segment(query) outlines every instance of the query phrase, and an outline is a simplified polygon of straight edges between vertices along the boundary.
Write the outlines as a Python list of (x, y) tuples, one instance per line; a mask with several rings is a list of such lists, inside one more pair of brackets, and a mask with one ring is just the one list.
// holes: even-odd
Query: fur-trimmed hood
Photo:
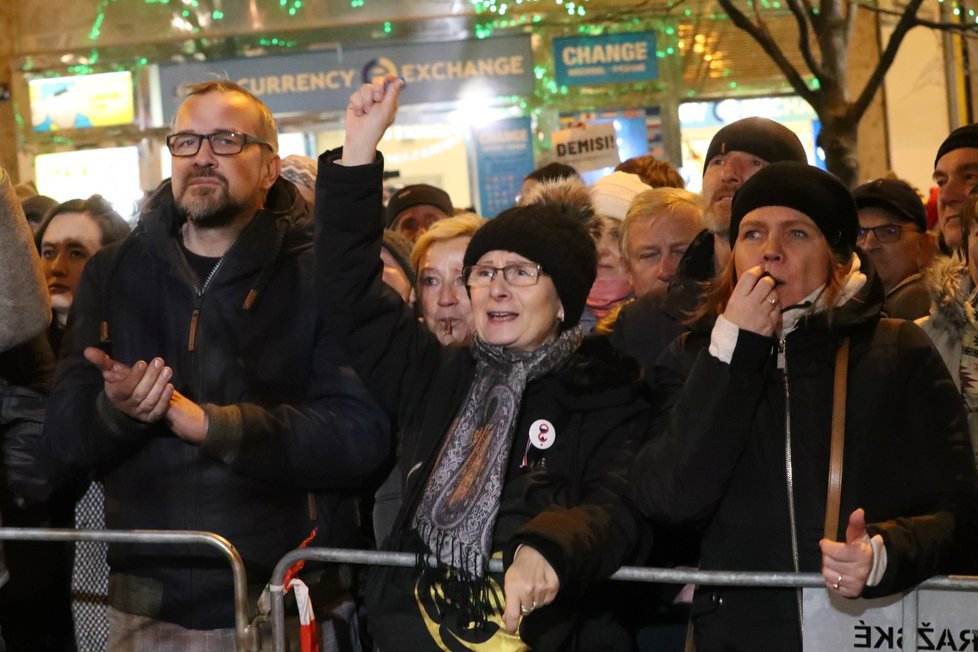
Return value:
[(594, 209), (589, 190), (579, 178), (568, 178), (554, 181), (544, 181), (534, 185), (520, 198), (518, 205), (524, 206), (537, 204), (557, 207), (563, 213), (568, 217), (590, 229), (594, 218)]
[(931, 328), (958, 336), (967, 322), (976, 323), (975, 308), (969, 299), (974, 292), (974, 286), (969, 276), (966, 264), (954, 258), (941, 256), (923, 271), (924, 280), (932, 299), (930, 313), (927, 319)]

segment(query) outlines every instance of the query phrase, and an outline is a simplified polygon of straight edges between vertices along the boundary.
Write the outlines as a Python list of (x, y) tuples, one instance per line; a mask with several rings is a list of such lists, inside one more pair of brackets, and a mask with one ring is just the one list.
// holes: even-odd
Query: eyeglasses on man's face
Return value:
[(248, 144), (255, 144), (266, 147), (271, 151), (275, 151), (273, 147), (268, 143), (247, 133), (234, 131), (218, 131), (210, 134), (198, 134), (190, 132), (183, 132), (167, 135), (166, 140), (166, 145), (172, 155), (178, 157), (188, 157), (196, 155), (199, 151), (203, 141), (207, 140), (213, 154), (220, 156), (230, 156), (240, 154)]
[(463, 269), (463, 281), (470, 287), (482, 287), (489, 286), (498, 273), (502, 272), (503, 278), (510, 286), (522, 287), (536, 285), (539, 281), (540, 276), (544, 273), (541, 265), (532, 263), (518, 263), (500, 267), (485, 265), (472, 265)]
[(901, 238), (904, 226), (899, 224), (888, 223), (879, 226), (868, 228), (860, 227), (857, 231), (856, 243), (863, 243), (867, 238), (869, 233), (872, 232), (876, 240), (881, 243), (889, 243), (897, 241)]

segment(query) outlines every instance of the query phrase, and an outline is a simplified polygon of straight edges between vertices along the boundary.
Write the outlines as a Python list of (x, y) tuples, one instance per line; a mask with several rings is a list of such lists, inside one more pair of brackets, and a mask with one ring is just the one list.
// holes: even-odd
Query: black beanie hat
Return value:
[(491, 219), (474, 234), (466, 250), (463, 263), (466, 267), (476, 264), (485, 253), (496, 250), (509, 251), (520, 255), (542, 266), (544, 272), (551, 277), (565, 312), (563, 329), (571, 328), (579, 322), (588, 295), (596, 277), (597, 257), (595, 245), (585, 226), (567, 216), (556, 206), (535, 204), (511, 208)]
[(769, 163), (788, 161), (807, 162), (807, 155), (797, 135), (786, 127), (769, 119), (757, 117), (748, 117), (725, 126), (717, 132), (711, 141), (704, 161), (704, 170), (715, 156), (733, 151), (742, 151), (758, 157)]
[(797, 162), (781, 162), (766, 166), (749, 178), (736, 192), (732, 201), (730, 231), (729, 237), (731, 246), (735, 245), (740, 223), (745, 215), (755, 209), (770, 206), (781, 206), (794, 209), (808, 216), (824, 235), (831, 249), (841, 253), (851, 253), (855, 246), (858, 224), (857, 209), (852, 195), (846, 186), (835, 176), (816, 167)]
[(946, 154), (951, 151), (962, 148), (974, 148), (978, 149), (978, 124), (970, 124), (958, 128), (952, 131), (939, 147), (934, 163), (935, 168), (940, 159)]

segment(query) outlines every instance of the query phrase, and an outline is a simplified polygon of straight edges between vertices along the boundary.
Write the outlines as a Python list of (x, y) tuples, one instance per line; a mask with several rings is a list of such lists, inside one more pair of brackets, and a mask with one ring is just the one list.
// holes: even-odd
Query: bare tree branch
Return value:
[(796, 20), (799, 33), (799, 40), (798, 44), (799, 50), (808, 67), (815, 76), (820, 79), (824, 76), (824, 70), (818, 61), (815, 60), (811, 48), (808, 27), (808, 16), (805, 12), (800, 0), (787, 0), (788, 5)]
[[(940, 21), (933, 21), (916, 16), (914, 21), (915, 25), (929, 28), (934, 30), (952, 32), (967, 36), (978, 33), (978, 23), (971, 22), (955, 23)], [(903, 15), (902, 11), (893, 10), (871, 5), (865, 3), (861, 3), (861, 7), (878, 14), (898, 17)]]
[(734, 4), (732, 0), (717, 0), (736, 26), (748, 33), (761, 47), (782, 72), (794, 90), (818, 112), (822, 102), (818, 94), (807, 85), (800, 74), (787, 59), (784, 54), (770, 36), (747, 18)]
[(827, 27), (826, 22), (829, 17), (841, 15), (841, 7), (838, 0), (820, 0), (817, 15), (817, 30), (816, 35), (820, 40)]
[(851, 44), (855, 28), (856, 23), (858, 16), (858, 11), (859, 5), (858, 0), (849, 0), (848, 5), (848, 12), (846, 18), (846, 42)]
[(811, 0), (801, 0), (805, 12), (809, 20), (816, 31), (820, 31), (822, 28), (821, 20), (818, 13), (811, 3)]
[(884, 50), (881, 54), (878, 63), (859, 96), (850, 109), (850, 114), (858, 121), (864, 114), (884, 79), (895, 58), (904, 38), (911, 28), (919, 24), (916, 14), (924, 0), (911, 0), (904, 9), (890, 37)]

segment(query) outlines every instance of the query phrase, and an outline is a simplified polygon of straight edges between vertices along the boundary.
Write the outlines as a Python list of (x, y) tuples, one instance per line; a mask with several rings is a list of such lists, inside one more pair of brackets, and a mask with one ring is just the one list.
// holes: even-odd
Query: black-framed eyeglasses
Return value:
[(203, 141), (207, 140), (213, 154), (220, 156), (230, 156), (240, 154), (248, 144), (257, 144), (265, 147), (274, 152), (272, 145), (247, 133), (234, 131), (219, 131), (208, 134), (198, 134), (190, 132), (183, 132), (167, 135), (166, 140), (167, 148), (174, 157), (188, 157), (196, 155), (199, 151)]
[(519, 287), (532, 286), (537, 284), (541, 275), (545, 273), (541, 265), (533, 263), (518, 263), (500, 267), (485, 265), (474, 265), (463, 268), (463, 280), (468, 287), (482, 287), (489, 286), (499, 272), (503, 273), (503, 278), (507, 284)]
[(857, 231), (856, 241), (860, 243), (865, 241), (868, 236), (869, 232), (873, 233), (876, 240), (881, 243), (897, 242), (901, 237), (904, 226), (900, 224), (888, 223), (876, 227), (866, 228), (860, 227)]

